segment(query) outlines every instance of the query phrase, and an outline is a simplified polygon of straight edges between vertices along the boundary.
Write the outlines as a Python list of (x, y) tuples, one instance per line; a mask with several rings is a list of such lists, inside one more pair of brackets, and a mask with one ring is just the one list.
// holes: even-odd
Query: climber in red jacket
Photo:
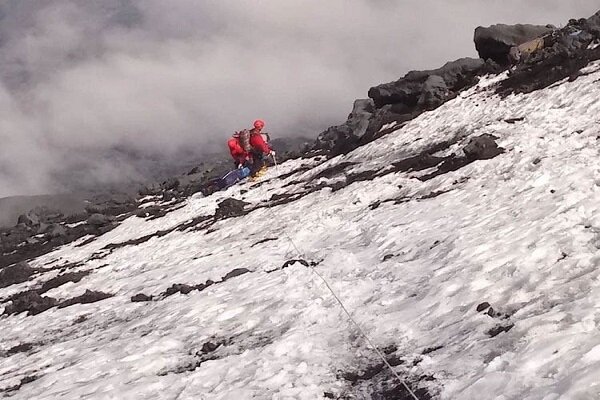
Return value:
[(251, 170), (251, 174), (254, 175), (265, 167), (264, 156), (275, 154), (269, 145), (265, 140), (264, 136), (269, 136), (265, 133), (262, 133), (265, 123), (261, 119), (254, 121), (253, 128), (249, 130), (243, 130), (234, 134), (228, 141), (228, 146), (231, 154), (237, 166), (249, 166)]

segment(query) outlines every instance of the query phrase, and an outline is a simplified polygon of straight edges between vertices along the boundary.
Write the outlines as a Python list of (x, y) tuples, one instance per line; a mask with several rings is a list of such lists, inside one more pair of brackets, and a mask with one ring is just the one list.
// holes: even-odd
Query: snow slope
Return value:
[[(279, 270), (287, 260), (299, 258), (318, 263), (315, 268), (325, 276), (372, 340), (380, 347), (397, 346), (394, 353), (405, 362), (394, 368), (417, 388), (424, 388), (439, 399), (600, 399), (600, 254), (599, 95), (600, 63), (588, 66), (587, 75), (537, 92), (500, 99), (492, 89), (503, 76), (483, 79), (480, 84), (434, 111), (422, 115), (397, 131), (346, 155), (322, 163), (316, 159), (291, 161), (270, 170), (262, 184), (243, 184), (207, 198), (193, 196), (181, 208), (151, 222), (134, 216), (112, 231), (84, 246), (68, 245), (31, 263), (47, 269), (64, 263), (83, 262), (77, 269), (94, 271), (78, 283), (67, 283), (45, 294), (57, 298), (70, 298), (90, 289), (113, 293), (114, 297), (91, 304), (52, 309), (35, 316), (18, 315), (0, 318), (2, 348), (6, 350), (23, 343), (33, 343), (31, 350), (0, 358), (0, 389), (18, 385), (25, 376), (36, 379), (0, 396), (24, 399), (321, 399), (326, 395), (369, 398), (363, 387), (351, 387), (339, 371), (356, 371), (379, 361), (316, 275), (299, 262)], [(386, 169), (393, 162), (421, 152), (425, 146), (460, 136), (461, 140), (445, 152), (457, 151), (471, 136), (493, 133), (506, 152), (490, 160), (478, 161), (430, 180), (415, 179), (428, 172), (392, 173), (335, 190), (324, 188), (271, 208), (259, 208), (249, 214), (155, 237), (144, 242), (107, 251), (103, 247), (178, 226), (197, 217), (213, 214), (220, 200), (230, 196), (257, 205), (276, 195), (301, 192), (313, 175), (342, 162), (355, 162), (345, 173)], [(193, 292), (133, 304), (129, 298), (139, 293), (157, 296), (175, 283), (196, 284), (219, 280), (238, 267), (251, 271)], [(3, 299), (58, 274), (54, 270), (33, 281), (0, 290)], [(343, 174), (309, 183), (315, 185), (344, 179)], [(311, 168), (282, 179), (270, 179), (302, 167)], [(476, 307), (489, 301), (495, 312), (477, 312)], [(509, 123), (504, 120), (521, 117), (525, 120)], [(208, 342), (219, 346), (216, 350), (205, 347)]]

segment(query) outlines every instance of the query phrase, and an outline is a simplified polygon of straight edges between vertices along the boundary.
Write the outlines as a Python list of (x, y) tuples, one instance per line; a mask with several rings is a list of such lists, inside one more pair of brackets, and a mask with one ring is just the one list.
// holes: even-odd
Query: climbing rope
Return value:
[[(357, 329), (367, 342), (374, 350), (395, 377), (412, 397), (415, 400), (419, 400), (415, 393), (398, 374), (387, 360), (383, 354), (353, 317), (342, 301), (322, 274), (320, 274), (312, 263), (307, 263), (309, 268), (322, 280), (331, 294), (340, 306), (348, 318)], [(305, 257), (293, 240), (284, 229), (283, 233), (294, 249), (300, 259), (304, 259)], [(275, 220), (277, 218), (270, 205), (267, 205), (267, 208)]]

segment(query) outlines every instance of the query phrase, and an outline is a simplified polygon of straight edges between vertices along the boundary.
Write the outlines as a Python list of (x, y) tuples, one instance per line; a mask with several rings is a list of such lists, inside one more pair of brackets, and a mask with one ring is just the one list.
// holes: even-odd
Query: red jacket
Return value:
[(260, 133), (257, 132), (251, 129), (249, 141), (251, 148), (250, 152), (243, 149), (239, 134), (234, 134), (234, 136), (228, 140), (228, 145), (231, 155), (236, 162), (243, 163), (247, 160), (252, 160), (252, 151), (258, 151), (264, 154), (269, 154), (272, 150), (265, 141)]

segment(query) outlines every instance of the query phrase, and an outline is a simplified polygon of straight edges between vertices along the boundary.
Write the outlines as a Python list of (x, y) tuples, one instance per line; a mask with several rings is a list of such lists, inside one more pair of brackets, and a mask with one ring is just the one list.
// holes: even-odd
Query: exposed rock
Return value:
[(522, 44), (552, 32), (554, 28), (550, 26), (526, 25), (521, 24), (513, 25), (498, 24), (488, 27), (479, 27), (475, 29), (474, 38), (475, 45), (479, 55), (483, 60), (491, 59), (497, 63), (504, 65), (508, 64), (508, 55), (511, 48)]
[(170, 178), (162, 183), (161, 185), (162, 189), (166, 191), (169, 190), (173, 190), (177, 189), (180, 185), (181, 183), (178, 178), (172, 177), (174, 178)]
[(5, 309), (4, 314), (8, 315), (21, 313), (27, 310), (29, 315), (35, 315), (43, 312), (57, 305), (57, 300), (53, 298), (44, 296), (43, 297), (35, 291), (27, 291), (13, 296), (11, 305), (10, 303)]
[(400, 103), (410, 107), (416, 106), (422, 94), (425, 83), (432, 75), (439, 76), (444, 82), (449, 90), (457, 92), (473, 84), (479, 72), (483, 70), (485, 63), (482, 59), (463, 58), (447, 63), (439, 69), (422, 71), (411, 71), (402, 78), (397, 81), (380, 85), (373, 87), (369, 90), (369, 97), (373, 99), (375, 105), (379, 108), (387, 104), (393, 104)]
[(108, 194), (96, 195), (85, 208), (87, 213), (91, 215), (96, 214), (100, 214), (114, 216), (126, 213), (134, 210), (137, 206), (136, 200), (128, 194), (122, 193), (112, 193)]
[(354, 101), (353, 109), (345, 123), (341, 125), (330, 127), (319, 135), (314, 145), (313, 149), (318, 150), (324, 150), (328, 152), (332, 155), (343, 154), (348, 152), (357, 147), (358, 141), (366, 132), (369, 125), (369, 121), (375, 110), (374, 104), (371, 99), (359, 99)]
[(64, 227), (60, 225), (56, 224), (52, 224), (45, 230), (45, 234), (49, 237), (51, 238), (62, 237), (67, 235), (67, 229)]
[(17, 223), (19, 224), (23, 224), (29, 227), (31, 227), (36, 226), (40, 224), (40, 220), (38, 216), (34, 213), (30, 211), (29, 213), (20, 215), (18, 218)]
[(600, 47), (589, 46), (600, 41), (600, 12), (589, 18), (576, 21), (572, 20), (567, 26), (544, 37), (543, 48), (536, 51), (517, 65), (511, 72), (510, 76), (499, 84), (497, 91), (500, 95), (506, 96), (512, 93), (528, 93), (545, 88), (564, 79), (575, 80), (581, 75), (580, 70), (591, 62), (600, 59)]
[(244, 268), (236, 268), (225, 275), (222, 279), (223, 282), (228, 280), (229, 279), (245, 274), (250, 272), (248, 269)]
[(477, 312), (482, 312), (490, 308), (490, 303), (486, 302), (483, 302), (478, 305), (476, 309)]
[(151, 185), (147, 186), (144, 186), (144, 187), (140, 189), (138, 193), (142, 196), (153, 196), (160, 195), (162, 191), (160, 185)]
[(213, 352), (219, 348), (223, 343), (214, 343), (209, 341), (204, 343), (201, 349), (201, 352), (205, 354)]
[(0, 270), (0, 288), (7, 287), (11, 285), (24, 282), (28, 280), (30, 276), (37, 272), (32, 268), (25, 262), (20, 263), (6, 267)]
[(510, 324), (508, 325), (499, 325), (493, 328), (492, 328), (486, 332), (490, 337), (495, 337), (502, 333), (509, 332), (514, 326), (514, 324)]
[(90, 274), (90, 271), (78, 271), (76, 272), (71, 272), (59, 275), (43, 283), (41, 287), (38, 291), (38, 293), (42, 294), (50, 290), (61, 286), (66, 283), (71, 282), (76, 283), (80, 281), (86, 276)]
[(196, 287), (185, 284), (174, 284), (166, 290), (165, 295), (166, 296), (170, 296), (176, 293), (188, 294), (192, 291), (196, 289)]
[(131, 301), (134, 302), (147, 302), (152, 301), (153, 297), (154, 296), (149, 296), (142, 293), (140, 293), (131, 297)]
[(488, 134), (485, 134), (471, 139), (463, 149), (466, 157), (471, 160), (485, 160), (493, 158), (504, 152), (504, 149), (498, 146), (495, 141), (496, 137)]
[(445, 102), (449, 95), (449, 89), (443, 78), (437, 75), (430, 75), (422, 87), (421, 95), (418, 100), (418, 106), (424, 109), (433, 109), (439, 106)]
[(76, 304), (87, 304), (97, 302), (111, 297), (114, 295), (98, 291), (92, 291), (87, 289), (83, 295), (72, 298), (64, 301), (58, 305), (58, 308), (64, 308)]
[(88, 225), (96, 226), (98, 227), (107, 225), (111, 222), (109, 218), (106, 216), (102, 214), (92, 214), (87, 220)]
[(221, 219), (240, 216), (244, 215), (247, 212), (243, 209), (251, 203), (249, 203), (239, 200), (231, 198), (227, 198), (220, 202), (215, 214), (215, 219)]
[(18, 353), (27, 352), (33, 349), (34, 345), (31, 343), (23, 343), (16, 346), (12, 347), (6, 351), (6, 356), (10, 356)]

